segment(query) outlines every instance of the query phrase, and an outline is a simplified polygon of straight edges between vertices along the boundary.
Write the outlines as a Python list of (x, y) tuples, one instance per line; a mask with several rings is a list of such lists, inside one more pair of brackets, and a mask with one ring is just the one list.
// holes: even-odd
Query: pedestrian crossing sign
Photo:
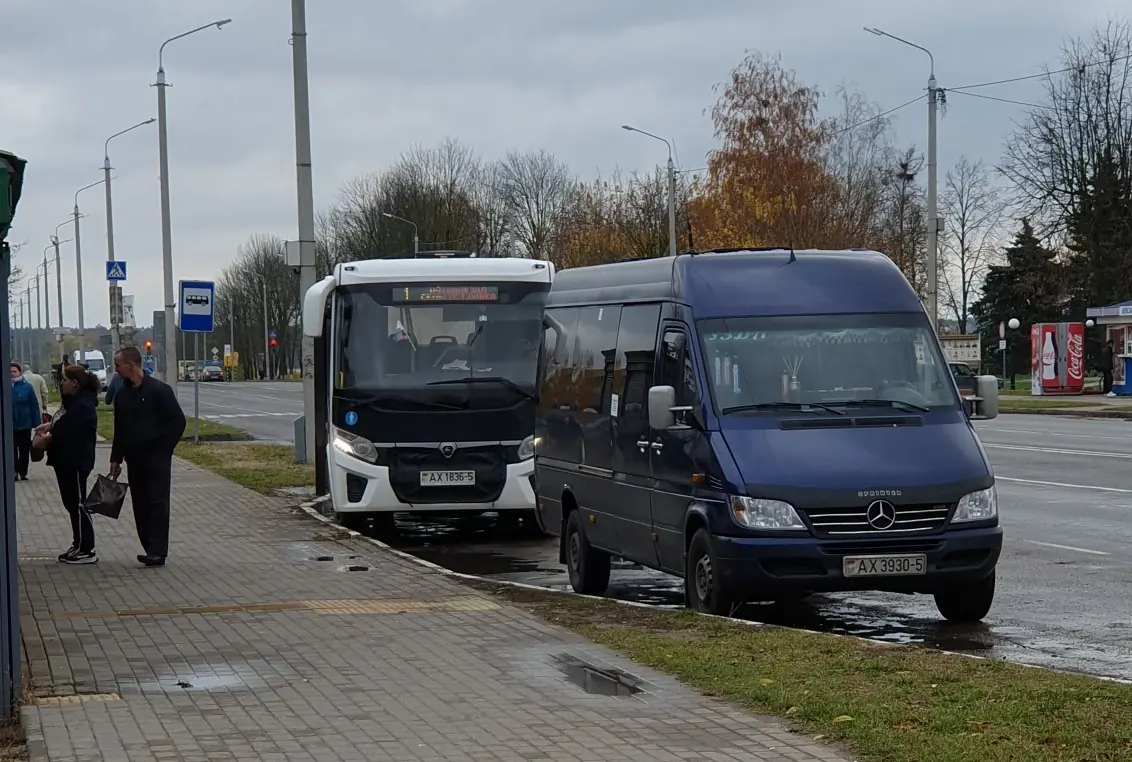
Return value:
[(106, 281), (124, 281), (127, 279), (126, 272), (126, 262), (110, 260), (106, 262)]

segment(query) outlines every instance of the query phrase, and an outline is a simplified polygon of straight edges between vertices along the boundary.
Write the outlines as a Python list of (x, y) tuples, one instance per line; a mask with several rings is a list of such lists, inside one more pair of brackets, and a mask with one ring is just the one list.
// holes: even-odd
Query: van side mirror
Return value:
[(650, 427), (656, 430), (667, 430), (675, 424), (675, 415), (671, 408), (675, 407), (676, 395), (674, 387), (666, 385), (650, 387), (648, 394), (648, 416)]
[(969, 418), (979, 420), (995, 419), (999, 413), (999, 393), (997, 377), (992, 375), (981, 375), (975, 377), (975, 398), (972, 402), (972, 406)]

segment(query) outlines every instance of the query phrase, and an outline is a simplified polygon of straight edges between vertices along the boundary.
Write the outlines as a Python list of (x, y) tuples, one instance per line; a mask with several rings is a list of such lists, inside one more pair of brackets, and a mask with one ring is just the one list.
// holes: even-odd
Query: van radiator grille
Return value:
[(832, 536), (879, 534), (912, 532), (921, 533), (938, 531), (943, 527), (954, 504), (922, 504), (894, 505), (896, 518), (891, 528), (879, 529), (870, 524), (867, 517), (868, 504), (851, 507), (811, 508), (804, 511), (816, 532), (821, 535)]

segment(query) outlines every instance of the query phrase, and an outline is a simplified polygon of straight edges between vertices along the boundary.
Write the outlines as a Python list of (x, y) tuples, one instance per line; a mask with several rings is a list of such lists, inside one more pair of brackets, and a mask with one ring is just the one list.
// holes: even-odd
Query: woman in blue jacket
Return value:
[(63, 369), (60, 385), (62, 408), (53, 421), (38, 427), (37, 435), (48, 435), (47, 462), (55, 471), (61, 500), (70, 515), (73, 536), (71, 547), (57, 558), (61, 562), (71, 564), (91, 564), (96, 562), (94, 530), (90, 514), (83, 505), (87, 495), (87, 480), (95, 465), (95, 450), (97, 435), (97, 409), (100, 383), (96, 375), (77, 365), (68, 365)]
[(12, 388), (12, 414), (15, 455), (15, 480), (28, 481), (28, 472), (32, 431), (41, 424), (41, 413), (37, 395), (34, 389), (23, 377), (23, 370), (19, 363), (13, 361), (10, 365), (10, 372)]

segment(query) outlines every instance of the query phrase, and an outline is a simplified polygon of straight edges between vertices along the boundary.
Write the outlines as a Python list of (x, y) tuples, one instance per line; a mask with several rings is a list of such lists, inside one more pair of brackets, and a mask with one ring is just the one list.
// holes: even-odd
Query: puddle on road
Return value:
[(569, 654), (559, 654), (552, 657), (559, 671), (566, 676), (567, 680), (590, 694), (615, 697), (627, 697), (636, 695), (642, 692), (637, 679), (621, 670), (611, 669), (602, 669), (587, 663)]

